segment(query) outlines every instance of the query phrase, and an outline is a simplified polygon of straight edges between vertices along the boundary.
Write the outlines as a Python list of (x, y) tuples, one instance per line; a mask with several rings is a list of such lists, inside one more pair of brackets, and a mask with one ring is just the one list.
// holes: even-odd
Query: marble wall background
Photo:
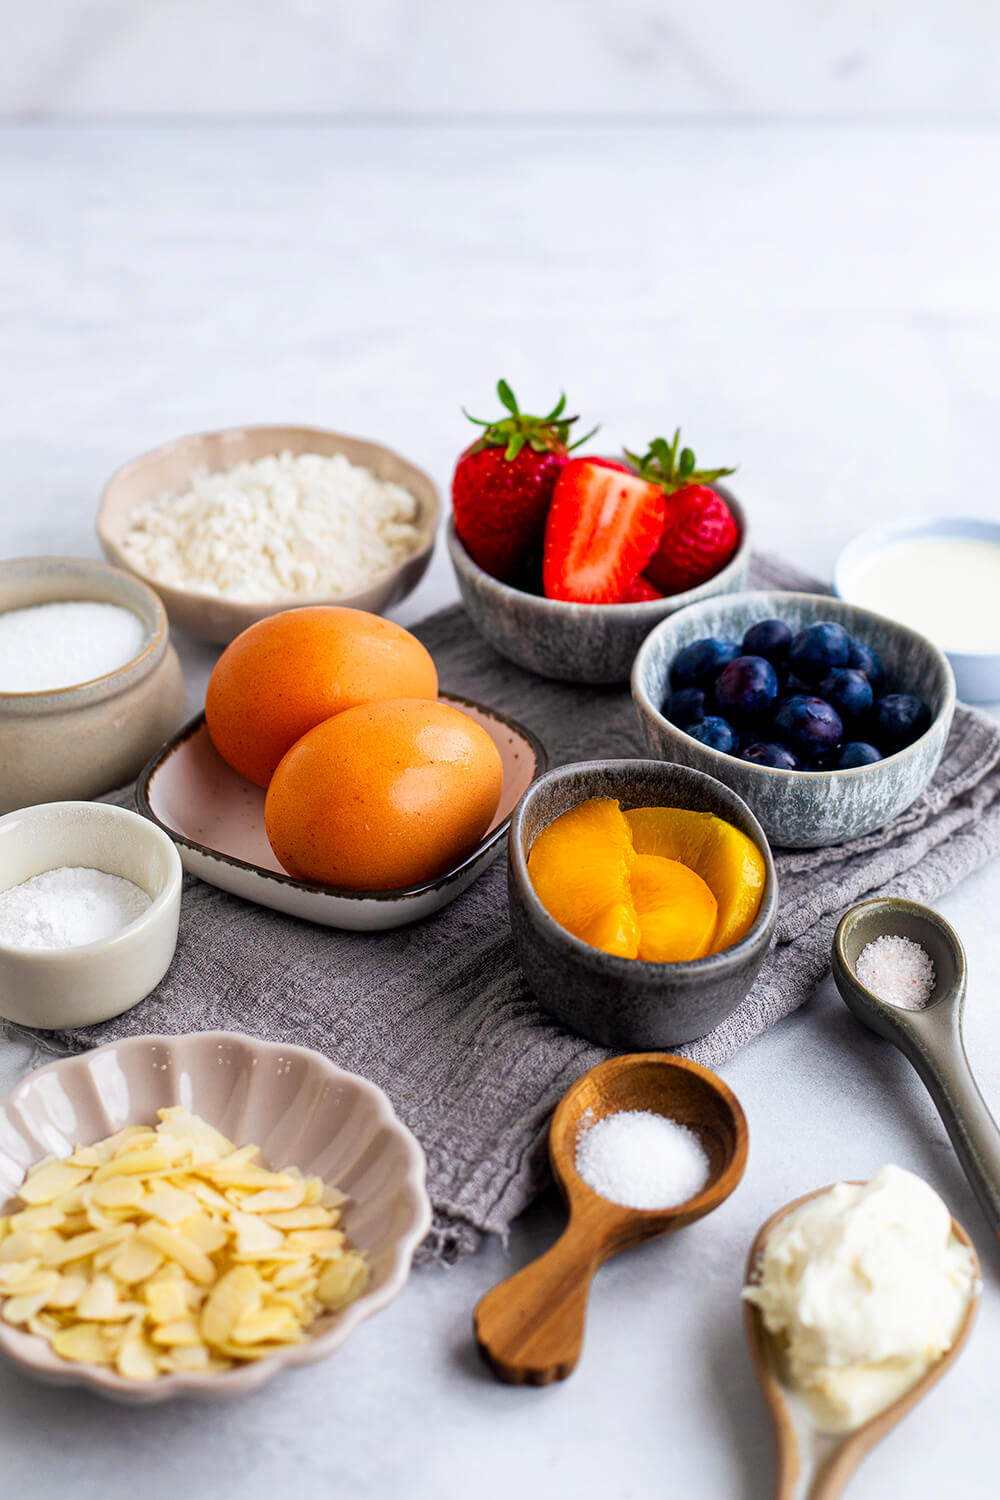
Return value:
[(0, 0), (0, 116), (43, 119), (369, 117), (468, 117), (476, 114), (730, 118), (986, 119), (1000, 116), (1000, 4), (995, 0), (34, 0)]

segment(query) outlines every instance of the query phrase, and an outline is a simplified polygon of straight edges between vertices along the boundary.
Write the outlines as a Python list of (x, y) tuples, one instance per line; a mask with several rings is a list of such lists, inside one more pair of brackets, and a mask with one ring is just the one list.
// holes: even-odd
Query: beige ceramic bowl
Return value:
[(226, 1397), (251, 1392), (285, 1367), (308, 1364), (333, 1353), (362, 1322), (390, 1302), (406, 1284), (413, 1253), (431, 1226), (431, 1207), (424, 1185), (425, 1161), (420, 1145), (398, 1119), (384, 1093), (366, 1080), (342, 1070), (314, 1051), (218, 1031), (181, 1037), (151, 1036), (127, 1040), (49, 1065), (28, 1075), (0, 1105), (0, 1212), (5, 1212), (30, 1167), (47, 1155), (67, 1156), (77, 1143), (92, 1143), (128, 1125), (155, 1123), (157, 1109), (181, 1103), (239, 1144), (258, 1144), (265, 1162), (275, 1169), (292, 1165), (343, 1190), (350, 1198), (342, 1222), (351, 1242), (367, 1256), (370, 1278), (366, 1293), (343, 1311), (319, 1318), (307, 1341), (264, 1360), (214, 1374), (168, 1374), (146, 1382), (131, 1381), (104, 1367), (67, 1363), (52, 1353), (43, 1339), (0, 1321), (0, 1349), (19, 1366), (49, 1384), (82, 1386), (115, 1400), (143, 1405), (179, 1396)]
[(114, 936), (69, 948), (49, 949), (15, 946), (0, 942), (0, 1015), (20, 1025), (41, 1029), (67, 1028), (103, 1021), (136, 1005), (155, 988), (171, 963), (177, 942), (183, 869), (175, 845), (161, 830), (136, 813), (100, 802), (58, 802), (25, 808), (0, 818), (0, 890), (5, 890), (47, 870), (69, 866), (91, 867), (132, 881), (152, 897), (149, 908)]
[(184, 711), (184, 684), (179, 662), (169, 640), (166, 614), (160, 600), (144, 583), (103, 563), (80, 558), (39, 557), (0, 561), (0, 611), (57, 601), (95, 601), (112, 603), (134, 611), (147, 629), (146, 645), (136, 658), (114, 672), (85, 683), (53, 691), (0, 694), (0, 813), (42, 801), (96, 796), (132, 780), (157, 747), (178, 727)]
[[(202, 640), (227, 644), (253, 623), (288, 608), (320, 604), (336, 604), (380, 613), (411, 593), (429, 565), (441, 512), (440, 492), (428, 475), (391, 450), (376, 443), (320, 429), (296, 426), (260, 426), (229, 429), (183, 437), (132, 460), (116, 472), (107, 483), (97, 519), (97, 534), (108, 560), (142, 578), (162, 598), (173, 625)], [(295, 454), (345, 455), (352, 463), (366, 467), (380, 479), (400, 484), (414, 495), (418, 503), (419, 543), (414, 553), (359, 592), (349, 595), (297, 596), (265, 602), (238, 602), (164, 584), (135, 568), (122, 549), (133, 511), (140, 505), (186, 488), (195, 471), (222, 472), (242, 461), (253, 461), (285, 451)]]

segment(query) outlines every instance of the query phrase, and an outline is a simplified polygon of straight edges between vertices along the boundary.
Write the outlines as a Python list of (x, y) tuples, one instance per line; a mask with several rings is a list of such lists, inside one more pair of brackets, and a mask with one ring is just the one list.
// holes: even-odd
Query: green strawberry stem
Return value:
[(657, 485), (666, 494), (671, 494), (690, 485), (709, 484), (736, 471), (732, 468), (723, 468), (700, 470), (695, 467), (695, 454), (686, 446), (678, 452), (680, 444), (680, 431), (678, 427), (671, 443), (662, 437), (653, 439), (646, 454), (642, 456), (625, 449), (624, 454), (642, 478)]
[(571, 451), (587, 441), (598, 429), (594, 429), (570, 445), (569, 438), (572, 425), (579, 420), (577, 416), (564, 416), (566, 401), (564, 393), (549, 414), (537, 416), (521, 413), (511, 388), (505, 380), (499, 379), (497, 386), (497, 393), (501, 403), (510, 415), (497, 421), (488, 421), (476, 418), (462, 408), (464, 414), (470, 421), (484, 429), (479, 439), (468, 451), (474, 453), (490, 447), (503, 447), (505, 461), (512, 462), (526, 445), (538, 453), (563, 449)]

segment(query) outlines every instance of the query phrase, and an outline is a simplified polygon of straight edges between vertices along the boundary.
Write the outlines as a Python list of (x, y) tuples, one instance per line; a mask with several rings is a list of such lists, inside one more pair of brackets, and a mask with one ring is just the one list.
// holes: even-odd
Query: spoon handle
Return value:
[(572, 1223), (546, 1253), (488, 1292), (477, 1305), (474, 1317), (477, 1345), (496, 1375), (506, 1383), (544, 1385), (567, 1378), (576, 1366), (582, 1347), (591, 1279), (602, 1258), (592, 1242), (574, 1230)]
[(932, 1097), (963, 1168), (995, 1236), (1000, 1240), (1000, 1130), (979, 1089), (968, 1061), (960, 1028), (957, 1024), (936, 1034), (933, 1047), (911, 1046), (906, 1049), (911, 1061)]

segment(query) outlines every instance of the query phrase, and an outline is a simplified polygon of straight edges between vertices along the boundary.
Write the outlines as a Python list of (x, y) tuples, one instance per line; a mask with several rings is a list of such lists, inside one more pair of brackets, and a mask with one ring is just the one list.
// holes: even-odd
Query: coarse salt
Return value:
[(420, 544), (416, 499), (404, 486), (381, 479), (342, 455), (282, 454), (241, 462), (223, 473), (197, 472), (185, 492), (165, 495), (134, 510), (122, 547), (128, 559), (139, 570), (162, 584), (241, 602), (333, 598), (360, 590), (413, 553)]
[(141, 653), (149, 635), (143, 622), (130, 610), (111, 603), (92, 601), (59, 601), (13, 609), (0, 614), (0, 692), (13, 693), (47, 692), (79, 685), (121, 669)]
[(0, 942), (13, 946), (43, 949), (55, 949), (78, 946), (113, 936), (143, 913), (151, 904), (151, 897), (132, 881), (88, 867), (59, 867), (44, 872), (0, 893)]
[(927, 1004), (935, 986), (935, 970), (929, 955), (918, 943), (901, 936), (883, 935), (866, 945), (859, 956), (856, 966), (856, 975), (861, 984), (883, 1001), (907, 1010), (922, 1010)]
[(583, 1180), (600, 1196), (623, 1206), (639, 1209), (665, 1209), (687, 1201), (701, 1191), (709, 1178), (710, 1163), (698, 1135), (690, 1129), (656, 1112), (633, 1110), (615, 1112), (595, 1121), (589, 1110), (583, 1115), (576, 1151), (576, 1168)]

